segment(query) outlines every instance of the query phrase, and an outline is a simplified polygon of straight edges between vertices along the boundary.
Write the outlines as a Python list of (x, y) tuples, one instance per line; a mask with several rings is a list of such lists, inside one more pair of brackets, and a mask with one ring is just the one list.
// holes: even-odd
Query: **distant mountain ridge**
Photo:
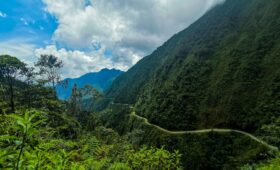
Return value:
[(78, 78), (73, 78), (75, 79), (69, 78), (65, 79), (66, 82), (67, 80), (67, 85), (65, 89), (63, 86), (59, 85), (56, 88), (57, 95), (59, 99), (63, 100), (67, 100), (70, 97), (72, 88), (73, 88), (74, 84), (77, 84), (78, 88), (81, 88), (85, 86), (86, 85), (91, 85), (95, 88), (102, 92), (103, 92), (109, 88), (109, 87), (115, 79), (116, 78), (124, 72), (119, 70), (113, 69), (109, 69), (105, 68), (98, 72), (96, 72), (88, 73)]

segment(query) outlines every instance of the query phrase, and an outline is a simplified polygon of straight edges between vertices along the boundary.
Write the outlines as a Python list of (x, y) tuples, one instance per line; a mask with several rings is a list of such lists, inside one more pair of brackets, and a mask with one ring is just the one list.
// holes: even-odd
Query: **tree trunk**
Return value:
[(31, 94), (32, 92), (30, 86), (32, 85), (28, 84), (29, 85), (28, 90), (29, 93), (30, 91), (30, 95), (27, 95), (28, 103), (28, 109), (32, 108), (31, 107)]
[(55, 91), (56, 87), (55, 89), (55, 83), (56, 82), (52, 81), (53, 93), (54, 98), (55, 100), (57, 98), (56, 93), (56, 89)]
[(15, 110), (14, 95), (14, 91), (12, 79), (9, 84), (10, 92), (10, 104), (11, 112), (13, 112), (14, 114)]

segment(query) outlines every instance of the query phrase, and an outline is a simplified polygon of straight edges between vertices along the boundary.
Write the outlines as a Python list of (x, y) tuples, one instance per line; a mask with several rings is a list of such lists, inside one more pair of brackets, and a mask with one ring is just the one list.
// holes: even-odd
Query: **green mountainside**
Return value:
[[(107, 110), (93, 116), (93, 122), (99, 122), (96, 124), (106, 124), (106, 127), (115, 129), (121, 136), (128, 136), (127, 140), (135, 146), (143, 145), (162, 147), (166, 148), (169, 150), (178, 150), (182, 155), (182, 164), (184, 169), (199, 170), (217, 170), (221, 169), (230, 170), (238, 170), (245, 165), (249, 165), (243, 169), (245, 170), (250, 170), (250, 168), (255, 168), (255, 164), (276, 157), (273, 155), (279, 151), (273, 146), (269, 146), (264, 142), (259, 141), (259, 138), (254, 137), (249, 134), (241, 133), (234, 130), (218, 129), (206, 130), (208, 129), (203, 129), (195, 131), (169, 131), (148, 122), (146, 118), (143, 118), (135, 114), (134, 109), (128, 105), (115, 103), (109, 106)], [(276, 161), (271, 168), (277, 166), (277, 159)]]
[(250, 132), (255, 132), (264, 126), (279, 121), (280, 107), (280, 13), (280, 0), (228, 0), (223, 4), (215, 7), (188, 28), (175, 35), (155, 52), (141, 60), (133, 67), (114, 81), (106, 96), (113, 97), (115, 103), (122, 103), (135, 104), (137, 113), (147, 118), (150, 122), (170, 130), (189, 130), (218, 127), (238, 129)]
[[(27, 169), (96, 170), (223, 170), (280, 170), (280, 60), (280, 0), (227, 0), (222, 4), (216, 6), (188, 28), (175, 35), (150, 55), (144, 58), (128, 71), (115, 78), (119, 71), (115, 70), (104, 70), (99, 74), (88, 74), (77, 80), (70, 80), (71, 92), (68, 100), (60, 100), (56, 94), (56, 85), (61, 83), (59, 79), (63, 62), (57, 57), (51, 54), (41, 55), (33, 68), (11, 55), (0, 55), (0, 169), (23, 170)], [(114, 80), (109, 89), (102, 94), (87, 84), (96, 85), (105, 90)]]

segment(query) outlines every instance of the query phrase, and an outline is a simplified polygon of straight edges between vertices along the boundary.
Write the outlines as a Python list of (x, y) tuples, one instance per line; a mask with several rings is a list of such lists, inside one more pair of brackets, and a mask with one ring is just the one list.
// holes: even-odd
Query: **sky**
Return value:
[(225, 0), (7, 0), (0, 0), (0, 54), (8, 54), (17, 57), (31, 66), (43, 54), (53, 54), (63, 61), (64, 65), (61, 71), (62, 77), (68, 77), (72, 78), (77, 77), (89, 72), (95, 72), (105, 68), (114, 68), (126, 71), (144, 57), (151, 53), (176, 33), (186, 28), (214, 6), (223, 2)]

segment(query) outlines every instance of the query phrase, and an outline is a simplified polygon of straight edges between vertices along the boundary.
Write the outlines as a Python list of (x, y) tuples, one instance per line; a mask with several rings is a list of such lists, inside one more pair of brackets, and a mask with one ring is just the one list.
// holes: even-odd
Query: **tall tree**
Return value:
[(81, 87), (80, 92), (83, 97), (83, 98), (88, 99), (88, 98), (92, 100), (98, 99), (99, 98), (104, 96), (96, 89), (92, 86), (88, 84), (86, 85), (82, 88)]
[(34, 70), (36, 69), (33, 67), (29, 67), (25, 69), (24, 74), (25, 80), (24, 78), (24, 83), (26, 83), (26, 85), (27, 85), (25, 89), (23, 89), (24, 102), (25, 101), (26, 103), (29, 110), (31, 106), (31, 100), (33, 95), (32, 90), (34, 90), (34, 89), (33, 85), (34, 87), (35, 78), (36, 74)]
[(90, 85), (85, 85), (83, 88), (79, 89), (81, 96), (82, 96), (81, 101), (81, 108), (84, 108), (81, 110), (89, 112), (91, 111), (93, 106), (95, 105), (97, 101), (103, 97), (103, 94), (101, 93), (96, 89)]
[(26, 64), (22, 62), (15, 57), (14, 57), (7, 55), (0, 55), (0, 76), (3, 81), (1, 81), (1, 87), (5, 87), (7, 88), (6, 92), (8, 93), (10, 104), (10, 108), (13, 113), (15, 110), (15, 98), (14, 87), (16, 82), (19, 77), (23, 75), (26, 69)]
[(96, 100), (104, 96), (97, 90), (90, 85), (86, 85), (85, 87), (79, 89), (77, 85), (78, 84), (74, 84), (71, 95), (68, 101), (68, 108), (67, 106), (68, 112), (69, 114), (74, 116), (79, 119), (86, 115), (79, 116), (83, 113), (91, 111), (90, 110), (90, 106), (92, 106)]
[(68, 102), (68, 113), (73, 116), (77, 116), (80, 113), (81, 109), (80, 102), (81, 104), (81, 97), (82, 97), (80, 92), (77, 86), (77, 84), (74, 84), (70, 98)]
[(53, 91), (54, 98), (56, 98), (56, 93), (55, 86), (60, 82), (61, 78), (59, 72), (59, 71), (63, 66), (63, 65), (62, 61), (57, 58), (56, 56), (52, 55), (41, 55), (37, 63), (35, 63), (35, 66), (39, 67), (40, 72), (39, 73), (43, 76), (46, 83), (50, 83), (52, 87)]

